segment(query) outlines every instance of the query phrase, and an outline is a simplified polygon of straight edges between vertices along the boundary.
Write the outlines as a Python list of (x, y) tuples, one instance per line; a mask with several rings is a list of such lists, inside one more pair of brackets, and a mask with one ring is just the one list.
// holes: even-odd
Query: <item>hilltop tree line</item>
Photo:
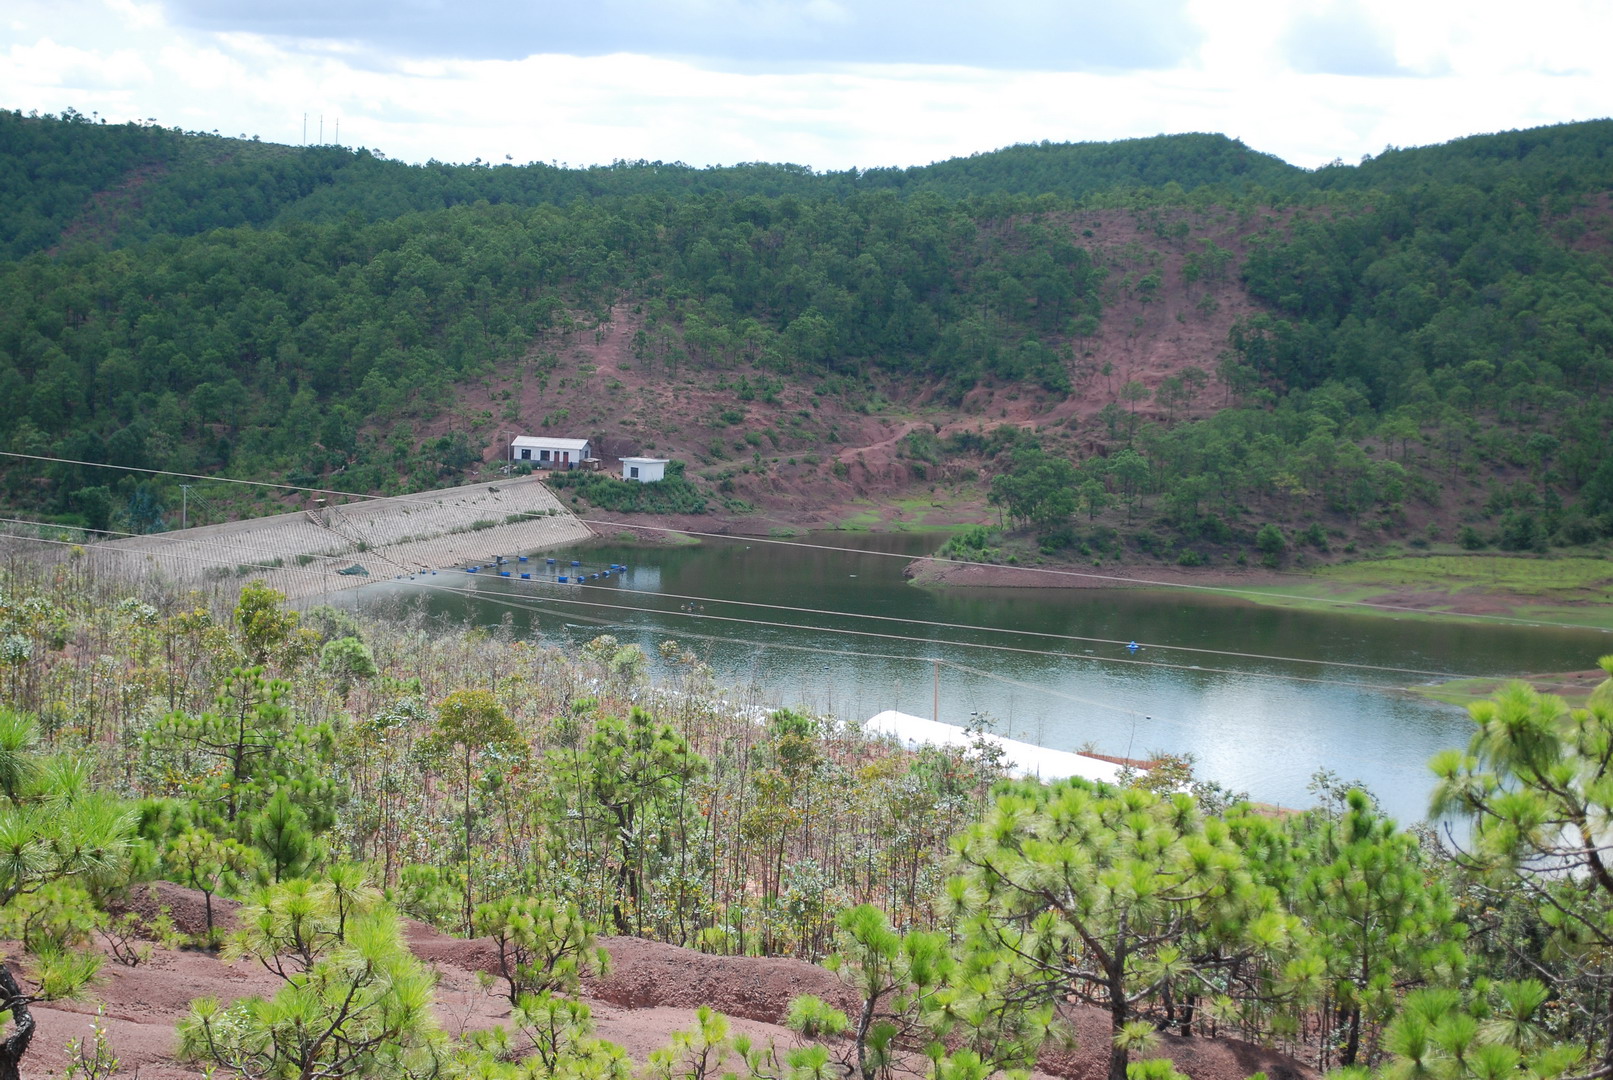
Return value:
[(1520, 178), (1531, 190), (1569, 195), (1606, 186), (1608, 120), (1466, 138), (1441, 146), (1386, 150), (1353, 166), (1339, 162), (1311, 173), (1220, 135), (1190, 134), (1080, 144), (1024, 144), (923, 166), (858, 168), (820, 172), (801, 165), (762, 162), (704, 168), (674, 162), (617, 160), (607, 165), (576, 166), (552, 162), (406, 165), (373, 150), (327, 145), (293, 147), (140, 123), (116, 124), (69, 109), (58, 118), (0, 110), (0, 191), (8, 204), (0, 254), (16, 258), (54, 246), (94, 194), (128, 184), (139, 196), (105, 208), (94, 239), (119, 245), (242, 225), (331, 222), (355, 215), (368, 222), (483, 202), (527, 206), (636, 195), (678, 198), (714, 194), (841, 199), (859, 193), (932, 194), (952, 201), (996, 195), (1050, 195), (1078, 201), (1145, 189), (1171, 196), (1200, 190), (1223, 202), (1251, 191), (1288, 195), (1368, 189), (1395, 190), (1454, 183), (1489, 191)]
[[(1322, 774), (1314, 809), (1273, 817), (1171, 766), (1116, 787), (1005, 780), (988, 749), (905, 752), (805, 713), (723, 705), (699, 659), (669, 641), (654, 655), (601, 636), (573, 655), (501, 634), (283, 608), (279, 594), (250, 583), (231, 606), (98, 578), (83, 556), (40, 569), (13, 557), (3, 576), (0, 817), (11, 852), (0, 876), (0, 920), (26, 950), (0, 977), (18, 1033), (0, 1051), (13, 1076), (33, 1034), (29, 1003), (92, 989), (100, 963), (143, 963), (162, 922), (104, 916), (106, 903), (155, 878), (244, 902), (232, 933), (212, 920), (195, 944), (261, 960), (285, 982), (273, 998), (198, 1002), (179, 1033), (183, 1054), (252, 1075), (479, 1076), (626, 1074), (622, 1051), (591, 1040), (586, 1009), (567, 996), (606, 963), (593, 937), (608, 930), (715, 952), (826, 960), (846, 979), (845, 1001), (798, 1000), (790, 1013), (802, 1043), (784, 1051), (734, 1041), (712, 1015), (649, 1064), (685, 1077), (685, 1052), (733, 1053), (751, 1076), (805, 1079), (835, 1068), (877, 1080), (928, 1056), (937, 1078), (1023, 1071), (1060, 1027), (1057, 1005), (1073, 997), (1111, 1016), (1110, 1078), (1166, 1076), (1151, 1057), (1161, 1037), (1235, 1036), (1279, 1045), (1325, 1069), (1464, 1077), (1597, 1075), (1613, 1057), (1605, 983), (1612, 899), (1594, 837), (1610, 810), (1600, 777), (1613, 735), (1613, 681), (1576, 709), (1520, 685), (1475, 708), (1472, 746), (1438, 757), (1436, 810), (1467, 819), (1470, 837), (1454, 855), (1429, 832), (1404, 832), (1377, 811), (1369, 794)], [(456, 1044), (431, 1018), (432, 977), (401, 945), (400, 913), (493, 941), (512, 1026)]]
[(219, 228), (357, 219), (366, 223), (484, 202), (525, 207), (639, 195), (675, 199), (713, 195), (834, 199), (882, 191), (905, 196), (926, 193), (951, 201), (989, 194), (1051, 194), (1074, 200), (1096, 192), (1143, 187), (1281, 188), (1306, 174), (1221, 135), (1162, 136), (1106, 143), (1025, 145), (924, 166), (818, 172), (802, 165), (757, 163), (699, 169), (679, 162), (617, 160), (607, 165), (573, 167), (555, 162), (406, 165), (372, 150), (326, 145), (295, 147), (136, 123), (112, 125), (69, 109), (58, 118), (0, 110), (0, 192), (9, 204), (0, 233), (0, 255), (17, 258), (55, 246), (95, 193), (128, 186), (99, 219), (96, 241), (128, 246), (166, 235), (188, 236)]

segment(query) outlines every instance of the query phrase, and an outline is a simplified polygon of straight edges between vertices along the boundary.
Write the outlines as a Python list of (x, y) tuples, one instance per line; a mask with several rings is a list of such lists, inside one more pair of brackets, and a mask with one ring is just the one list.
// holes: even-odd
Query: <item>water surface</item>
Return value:
[[(498, 578), (495, 572), (439, 574), (421, 599), (434, 613), (491, 625), (513, 615), (516, 632), (580, 643), (602, 632), (641, 645), (653, 658), (660, 642), (673, 637), (712, 665), (722, 682), (758, 687), (766, 700), (861, 719), (888, 708), (956, 724), (985, 721), (998, 733), (1056, 748), (1141, 757), (1155, 751), (1194, 754), (1202, 775), (1266, 801), (1295, 807), (1312, 803), (1306, 786), (1319, 768), (1365, 782), (1402, 823), (1424, 818), (1431, 784), (1425, 763), (1437, 749), (1465, 745), (1471, 726), (1465, 712), (1396, 689), (1448, 677), (1582, 669), (1611, 648), (1606, 633), (1479, 621), (1445, 623), (1255, 606), (1198, 590), (916, 588), (901, 576), (908, 557), (928, 553), (937, 541), (924, 535), (830, 533), (781, 544), (752, 540), (710, 540), (696, 546), (655, 548), (593, 545), (508, 568), (536, 579)], [(567, 570), (573, 558), (588, 572), (623, 563), (628, 571), (579, 585), (538, 579)], [(394, 582), (361, 589), (361, 602), (421, 594), (420, 583)]]

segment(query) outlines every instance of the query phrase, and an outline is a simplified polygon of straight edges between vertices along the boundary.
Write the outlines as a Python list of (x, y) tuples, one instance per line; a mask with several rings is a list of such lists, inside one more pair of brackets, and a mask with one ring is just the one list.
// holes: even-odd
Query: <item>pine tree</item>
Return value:
[(1108, 1080), (1125, 1080), (1131, 1049), (1153, 1038), (1153, 1024), (1141, 1021), (1140, 1007), (1157, 993), (1168, 975), (1179, 978), (1196, 960), (1179, 945), (1184, 939), (1216, 942), (1207, 959), (1220, 971), (1243, 970), (1250, 984), (1227, 988), (1241, 994), (1273, 994), (1287, 955), (1299, 948), (1299, 923), (1277, 905), (1272, 890), (1254, 883), (1229, 826), (1219, 818), (1203, 818), (1190, 795), (1162, 796), (1135, 789), (1114, 791), (1071, 781), (1047, 787), (1024, 781), (1006, 789), (985, 819), (953, 842), (958, 875), (948, 882), (945, 895), (962, 928), (1027, 964), (1030, 983), (1048, 1002), (1066, 995), (1108, 1009), (1113, 1035)]
[(474, 842), (472, 798), (475, 762), (480, 754), (497, 749), (520, 749), (523, 745), (520, 732), (490, 692), (483, 690), (459, 690), (448, 695), (438, 706), (439, 721), (436, 729), (421, 748), (426, 754), (446, 757), (453, 754), (462, 770), (463, 860), (465, 868), (463, 910), (464, 925), (468, 928), (474, 919)]
[(474, 912), (473, 933), (493, 938), (498, 949), (500, 971), (508, 981), (507, 995), (512, 1005), (518, 1005), (523, 997), (556, 991), (575, 992), (582, 975), (598, 975), (608, 972), (610, 954), (595, 944), (594, 930), (582, 917), (576, 904), (562, 905), (530, 897), (509, 897), (479, 905)]
[(1422, 982), (1455, 980), (1464, 965), (1459, 942), (1466, 930), (1455, 918), (1455, 904), (1425, 862), (1415, 837), (1396, 830), (1394, 822), (1377, 814), (1363, 791), (1351, 790), (1342, 815), (1296, 818), (1288, 824), (1298, 860), (1306, 867), (1291, 895), (1292, 910), (1305, 920), (1326, 963), (1335, 1009), (1346, 1032), (1338, 1063), (1353, 1066), (1362, 1044), (1363, 1026), (1381, 1024), (1395, 1016), (1402, 993)]
[[(55, 882), (71, 879), (89, 882), (113, 872), (125, 861), (135, 824), (135, 814), (125, 803), (90, 786), (88, 765), (81, 760), (37, 755), (38, 731), (32, 717), (0, 707), (0, 859), (0, 909)], [(36, 958), (35, 975), (41, 990), (31, 993), (23, 991), (8, 963), (0, 963), (0, 1010), (10, 1011), (13, 1029), (0, 1045), (0, 1080), (15, 1080), (36, 1030), (29, 1004), (50, 997), (68, 996), (80, 990), (94, 974), (98, 964), (84, 962), (77, 953), (56, 953)]]
[(277, 968), (287, 984), (271, 998), (245, 998), (227, 1006), (212, 998), (198, 999), (178, 1028), (181, 1055), (187, 1059), (215, 1063), (250, 1078), (312, 1080), (317, 1077), (427, 1078), (441, 1075), (444, 1041), (433, 1017), (434, 979), (403, 943), (400, 919), (388, 908), (341, 914), (340, 890), (329, 882), (306, 889), (271, 888), (263, 903), (242, 910), (244, 929), (235, 942), (236, 953), (254, 956), (274, 968), (290, 952), (299, 963)]

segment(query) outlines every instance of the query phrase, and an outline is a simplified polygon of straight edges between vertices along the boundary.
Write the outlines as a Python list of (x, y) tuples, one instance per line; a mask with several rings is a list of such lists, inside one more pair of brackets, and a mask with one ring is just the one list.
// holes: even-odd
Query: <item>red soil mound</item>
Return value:
[[(612, 956), (611, 974), (588, 982), (583, 995), (593, 1008), (600, 1036), (622, 1045), (639, 1061), (677, 1030), (693, 1025), (695, 1008), (704, 1004), (731, 1017), (733, 1030), (789, 1047), (794, 1037), (779, 1024), (792, 997), (812, 993), (847, 1009), (852, 1003), (848, 990), (833, 973), (802, 961), (777, 958), (717, 957), (640, 939), (607, 936), (601, 940)], [(204, 1070), (174, 1062), (173, 1026), (197, 996), (234, 997), (274, 994), (280, 981), (260, 966), (244, 961), (227, 965), (205, 951), (156, 948), (150, 960), (132, 969), (108, 960), (94, 1000), (35, 1006), (38, 1032), (25, 1063), (25, 1075), (59, 1075), (66, 1064), (66, 1040), (88, 1036), (97, 1001), (102, 1002), (109, 1042), (126, 1076), (138, 1071), (143, 1080), (196, 1080)], [(452, 1035), (507, 1021), (509, 1008), (500, 984), (477, 975), (496, 971), (496, 953), (490, 940), (458, 940), (419, 923), (409, 923), (405, 935), (412, 950), (439, 973), (439, 1020)], [(1193, 1080), (1239, 1080), (1262, 1070), (1273, 1080), (1307, 1080), (1316, 1074), (1283, 1055), (1233, 1040), (1165, 1037), (1162, 1049)], [(1109, 1020), (1100, 1010), (1070, 1006), (1065, 1013), (1077, 1034), (1076, 1047), (1045, 1053), (1040, 1072), (1073, 1080), (1100, 1080), (1106, 1073)], [(131, 899), (129, 908), (152, 916), (164, 908), (179, 928), (195, 934), (206, 926), (202, 894), (164, 883)], [(238, 904), (214, 899), (215, 917), (227, 922)]]

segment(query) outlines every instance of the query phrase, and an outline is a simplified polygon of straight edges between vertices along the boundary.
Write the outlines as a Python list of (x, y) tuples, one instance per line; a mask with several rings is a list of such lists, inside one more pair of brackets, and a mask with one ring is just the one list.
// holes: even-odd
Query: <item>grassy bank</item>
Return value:
[(1325, 566), (1303, 575), (1286, 575), (1277, 582), (1240, 587), (1237, 592), (1257, 602), (1329, 610), (1349, 609), (1398, 617), (1484, 617), (1569, 625), (1613, 631), (1613, 562), (1600, 556), (1540, 557), (1495, 555), (1429, 555), (1370, 560)]
[(944, 534), (971, 527), (988, 514), (983, 494), (971, 488), (961, 490), (933, 491), (858, 499), (828, 509), (826, 530), (847, 531), (931, 532)]
[(1585, 706), (1592, 691), (1608, 677), (1603, 671), (1595, 668), (1583, 671), (1529, 675), (1519, 680), (1485, 677), (1454, 680), (1437, 684), (1408, 688), (1411, 692), (1453, 705), (1464, 706), (1492, 697), (1513, 681), (1523, 681), (1542, 693), (1550, 693), (1564, 699), (1570, 707), (1579, 708)]

